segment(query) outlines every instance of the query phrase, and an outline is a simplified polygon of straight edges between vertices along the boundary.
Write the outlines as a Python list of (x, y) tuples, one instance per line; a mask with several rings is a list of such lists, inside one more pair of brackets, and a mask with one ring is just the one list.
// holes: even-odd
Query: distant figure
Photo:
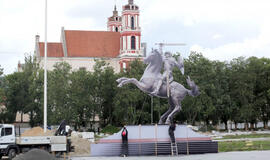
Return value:
[(128, 132), (126, 128), (127, 127), (123, 127), (123, 129), (121, 133), (122, 139), (122, 154), (120, 154), (124, 157), (128, 156)]
[(64, 119), (60, 124), (56, 132), (55, 131), (55, 136), (64, 135), (66, 136), (68, 133), (66, 131), (66, 122)]
[(171, 124), (168, 131), (169, 133), (170, 138), (172, 143), (175, 144), (175, 137), (174, 133), (176, 126), (174, 122), (172, 123)]

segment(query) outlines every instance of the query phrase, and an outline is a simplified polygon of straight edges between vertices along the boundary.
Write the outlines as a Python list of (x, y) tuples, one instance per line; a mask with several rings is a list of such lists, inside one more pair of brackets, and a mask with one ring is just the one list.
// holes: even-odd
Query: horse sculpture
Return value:
[[(190, 80), (189, 75), (187, 79), (186, 78), (187, 83), (191, 89), (191, 90), (187, 89), (182, 85), (174, 81), (170, 82), (170, 85), (167, 85), (167, 82), (165, 81), (164, 80), (157, 94), (153, 95), (161, 98), (168, 98), (169, 104), (170, 105), (168, 111), (164, 113), (161, 117), (159, 121), (159, 124), (170, 124), (172, 121), (175, 114), (181, 110), (181, 102), (185, 97), (187, 94), (194, 97), (200, 94), (198, 88), (194, 82)], [(150, 95), (153, 92), (157, 85), (158, 79), (159, 81), (162, 77), (161, 72), (163, 61), (162, 56), (157, 50), (153, 50), (149, 56), (144, 59), (144, 63), (148, 64), (140, 81), (134, 78), (128, 78), (124, 77), (117, 79), (118, 85), (118, 87), (122, 87), (122, 86), (130, 83), (134, 84), (142, 91)], [(169, 91), (169, 95), (168, 96), (167, 86)]]

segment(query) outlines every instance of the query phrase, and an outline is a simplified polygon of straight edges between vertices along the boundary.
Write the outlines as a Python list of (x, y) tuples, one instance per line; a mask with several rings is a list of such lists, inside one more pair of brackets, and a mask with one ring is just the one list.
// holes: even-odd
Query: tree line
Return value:
[[(174, 80), (182, 84), (187, 87), (186, 81), (187, 75), (191, 77), (199, 87), (201, 94), (197, 97), (186, 97), (182, 103), (182, 111), (174, 118), (180, 123), (194, 124), (197, 122), (204, 122), (205, 125), (216, 125), (223, 122), (228, 130), (227, 123), (229, 120), (235, 123), (235, 127), (239, 123), (245, 123), (247, 128), (253, 129), (258, 121), (263, 121), (266, 129), (270, 116), (270, 59), (253, 57), (247, 58), (241, 57), (234, 59), (229, 62), (213, 61), (203, 57), (201, 53), (192, 52), (188, 58), (184, 60), (185, 68), (185, 73), (184, 77), (176, 67), (173, 72)], [(96, 60), (93, 73), (83, 69), (73, 70), (69, 64), (64, 62), (55, 64), (53, 70), (48, 72), (48, 125), (58, 124), (63, 118), (77, 129), (97, 123), (102, 127), (109, 125), (120, 126), (126, 124), (151, 124), (151, 97), (139, 90), (136, 86), (131, 84), (120, 88), (117, 87), (116, 79), (120, 77), (131, 77), (139, 80), (143, 73), (146, 66), (141, 61), (137, 60), (131, 63), (129, 69), (119, 73), (115, 73), (113, 69), (102, 60)], [(35, 58), (30, 56), (25, 58), (25, 64), (22, 72), (15, 72), (11, 74), (3, 76), (3, 69), (0, 69), (0, 103), (7, 107), (0, 112), (0, 122), (5, 123), (13, 123), (17, 112), (28, 114), (30, 118), (30, 126), (43, 125), (43, 97), (44, 71), (38, 64)], [(168, 104), (167, 100), (153, 97), (153, 123), (157, 123), (160, 117), (168, 108)]]

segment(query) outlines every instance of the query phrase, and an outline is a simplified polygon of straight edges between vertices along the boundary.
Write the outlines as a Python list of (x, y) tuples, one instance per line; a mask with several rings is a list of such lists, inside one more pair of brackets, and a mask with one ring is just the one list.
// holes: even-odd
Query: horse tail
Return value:
[(194, 97), (199, 95), (200, 93), (198, 86), (194, 83), (195, 82), (191, 80), (189, 76), (188, 75), (188, 79), (186, 79), (187, 83), (191, 89), (192, 90), (188, 90), (188, 93), (189, 95)]

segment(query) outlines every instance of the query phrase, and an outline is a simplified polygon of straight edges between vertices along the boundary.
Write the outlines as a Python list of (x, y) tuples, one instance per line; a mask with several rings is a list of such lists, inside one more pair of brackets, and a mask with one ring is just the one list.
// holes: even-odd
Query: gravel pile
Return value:
[(71, 152), (70, 155), (88, 155), (86, 156), (90, 155), (90, 144), (91, 144), (89, 140), (78, 137), (71, 137), (71, 143), (73, 147), (74, 145), (74, 152)]
[(47, 130), (47, 131), (45, 134), (43, 128), (39, 127), (34, 127), (34, 128), (27, 130), (23, 133), (20, 135), (24, 137), (31, 136), (52, 136), (54, 135), (53, 131)]
[(47, 151), (39, 149), (33, 149), (28, 152), (24, 154), (22, 154), (13, 159), (14, 160), (56, 160), (56, 158), (54, 158), (51, 154), (50, 155)]

